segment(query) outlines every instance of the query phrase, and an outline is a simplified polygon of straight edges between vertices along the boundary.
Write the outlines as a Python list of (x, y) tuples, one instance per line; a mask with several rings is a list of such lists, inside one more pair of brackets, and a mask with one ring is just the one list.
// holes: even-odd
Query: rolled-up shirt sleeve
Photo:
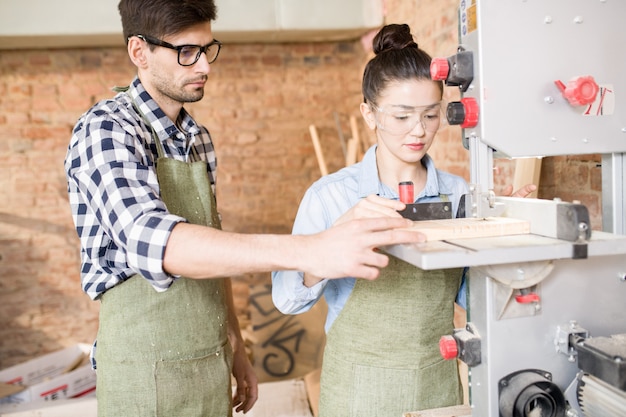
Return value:
[(183, 220), (177, 216), (169, 215), (147, 215), (138, 220), (131, 229), (127, 245), (127, 261), (130, 268), (137, 271), (144, 277), (150, 281), (157, 291), (163, 291), (167, 289), (178, 276), (167, 273), (163, 268), (163, 261), (166, 245), (172, 230), (174, 226)]
[[(328, 280), (324, 279), (310, 288), (303, 284), (304, 275), (303, 271), (273, 271), (272, 276), (272, 298), (277, 309), (285, 314), (298, 314), (308, 311), (322, 296)], [(293, 227), (292, 234), (297, 235), (308, 235), (317, 233), (328, 229), (332, 224), (333, 219), (329, 215), (327, 207), (314, 189), (309, 189), (305, 194), (301, 202)]]
[(83, 261), (83, 274), (88, 276), (86, 290), (96, 295), (113, 286), (128, 276), (137, 273), (145, 277), (157, 291), (165, 291), (177, 277), (164, 271), (162, 263), (167, 242), (174, 226), (186, 219), (169, 213), (160, 197), (158, 183), (151, 158), (147, 153), (133, 126), (123, 126), (106, 115), (101, 117), (93, 116), (85, 119), (75, 132), (76, 138), (69, 149), (66, 164), (70, 202), (80, 238)]
[(272, 273), (272, 297), (274, 304), (279, 311), (285, 314), (297, 314), (306, 312), (320, 299), (323, 293), (327, 280), (323, 280), (311, 287), (306, 287), (303, 283), (303, 273), (296, 271), (276, 271)]

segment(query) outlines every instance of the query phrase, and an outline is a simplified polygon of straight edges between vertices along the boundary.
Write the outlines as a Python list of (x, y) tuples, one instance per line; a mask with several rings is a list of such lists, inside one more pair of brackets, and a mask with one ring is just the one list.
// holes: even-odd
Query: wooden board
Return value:
[(250, 286), (249, 310), (252, 327), (251, 338), (254, 342), (252, 346), (253, 358), (253, 365), (259, 382), (269, 382), (302, 377), (308, 373), (321, 367), (325, 338), (324, 324), (327, 312), (327, 305), (323, 299), (318, 302), (307, 312), (295, 315), (286, 315), (277, 310), (272, 301), (270, 284)]
[(474, 238), (513, 235), (530, 233), (530, 223), (525, 220), (511, 218), (497, 217), (491, 217), (487, 218), (467, 218), (453, 219), (435, 220), (415, 221), (410, 229), (420, 232), (426, 235), (427, 241), (435, 241), (465, 238)]
[(456, 406), (435, 409), (420, 411), (416, 412), (404, 413), (403, 417), (471, 417), (471, 411), (470, 407), (466, 405)]
[(310, 407), (314, 417), (319, 417), (319, 404), (320, 390), (321, 368), (319, 368), (305, 375), (303, 379), (305, 384), (307, 394), (309, 401)]
[(258, 400), (250, 411), (245, 414), (242, 412), (233, 412), (233, 417), (313, 417), (309, 404), (303, 379), (299, 378), (279, 381), (258, 383)]
[(515, 170), (513, 184), (513, 193), (528, 184), (533, 184), (537, 186), (537, 190), (528, 195), (529, 198), (537, 198), (538, 193), (540, 176), (542, 163), (542, 158), (531, 157), (529, 158), (519, 158), (515, 160)]
[(18, 385), (14, 385), (3, 382), (0, 382), (0, 398), (18, 393), (26, 389), (26, 387)]

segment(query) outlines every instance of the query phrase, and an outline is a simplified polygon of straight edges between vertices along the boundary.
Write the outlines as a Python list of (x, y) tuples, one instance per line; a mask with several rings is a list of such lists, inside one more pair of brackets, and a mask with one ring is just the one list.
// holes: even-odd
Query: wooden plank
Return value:
[[(267, 284), (250, 286), (250, 302), (249, 311), (253, 343), (252, 348), (254, 370), (259, 382), (269, 382), (291, 378), (299, 378), (321, 367), (325, 337), (324, 325), (327, 312), (327, 305), (325, 300), (319, 300), (309, 311), (295, 315), (285, 315), (276, 309), (272, 300), (271, 291), (271, 286)], [(279, 339), (283, 342), (279, 345), (271, 342)]]
[(362, 159), (364, 153), (368, 148), (362, 142), (359, 131), (356, 116), (352, 115), (349, 119), (352, 137), (355, 142), (355, 156), (354, 158), (356, 162)]
[(26, 387), (24, 386), (9, 384), (4, 382), (0, 382), (0, 398), (18, 393), (26, 389)]
[(348, 166), (352, 165), (357, 162), (358, 154), (357, 156), (358, 150), (358, 144), (357, 139), (353, 138), (349, 138), (347, 142), (347, 151), (346, 156), (345, 165)]
[(402, 417), (471, 417), (471, 408), (467, 405), (462, 405), (460, 406), (456, 406), (440, 408), (414, 412), (404, 413)]
[(513, 193), (528, 184), (533, 184), (537, 186), (537, 190), (528, 195), (529, 198), (536, 198), (538, 193), (542, 159), (535, 157), (528, 158), (519, 158), (515, 160), (515, 168), (513, 184)]
[(296, 379), (287, 379), (279, 381), (258, 383), (258, 400), (250, 412), (245, 414), (242, 412), (233, 412), (233, 417), (245, 417), (249, 416), (260, 417), (313, 417), (307, 396), (304, 380), (300, 378)]
[(319, 417), (319, 406), (320, 388), (321, 368), (319, 368), (307, 374), (303, 377), (307, 394), (309, 401), (310, 407), (314, 417)]
[(511, 218), (497, 217), (491, 217), (487, 218), (467, 218), (453, 219), (435, 220), (415, 221), (409, 230), (414, 230), (423, 233), (426, 237), (427, 241), (434, 241), (467, 238), (472, 238), (502, 236), (524, 234), (530, 234), (530, 223), (525, 220)]
[(321, 175), (323, 176), (328, 175), (328, 169), (325, 161), (316, 127), (314, 124), (309, 126), (309, 130), (313, 144), (318, 163)]

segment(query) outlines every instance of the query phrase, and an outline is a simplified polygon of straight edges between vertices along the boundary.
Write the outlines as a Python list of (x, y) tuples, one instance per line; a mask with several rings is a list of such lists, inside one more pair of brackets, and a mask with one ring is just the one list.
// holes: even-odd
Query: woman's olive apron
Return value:
[(403, 413), (460, 404), (463, 399), (456, 361), (445, 361), (440, 356), (438, 342), (442, 335), (452, 333), (455, 297), (459, 289), (462, 269), (425, 271), (389, 255), (389, 265), (381, 271), (379, 279), (372, 281), (358, 279), (346, 304), (328, 332), (322, 367), (320, 402), (320, 417), (401, 417)]
[[(169, 417), (232, 416), (231, 381), (232, 353), (227, 337), (227, 309), (223, 279), (194, 280), (180, 277), (166, 292), (156, 292), (147, 280), (138, 274), (104, 293), (101, 298), (100, 319), (96, 348), (98, 417)], [(205, 162), (196, 157), (196, 162), (187, 163), (166, 157), (160, 140), (153, 135), (158, 147), (157, 176), (162, 198), (170, 212), (185, 218), (191, 223), (221, 228)]]

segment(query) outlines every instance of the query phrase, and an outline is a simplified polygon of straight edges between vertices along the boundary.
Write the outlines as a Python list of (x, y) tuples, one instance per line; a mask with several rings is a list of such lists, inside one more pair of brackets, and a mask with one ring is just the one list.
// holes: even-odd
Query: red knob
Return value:
[(432, 80), (438, 81), (447, 79), (449, 74), (449, 63), (447, 58), (433, 58), (430, 65), (430, 72)]
[(466, 97), (461, 99), (461, 103), (463, 103), (465, 114), (464, 122), (460, 124), (461, 128), (472, 128), (476, 126), (478, 122), (479, 111), (479, 107), (477, 102), (474, 98), (470, 97)]
[(442, 357), (446, 360), (455, 359), (458, 355), (458, 350), (457, 343), (453, 336), (445, 335), (440, 338), (439, 345), (440, 352)]
[(599, 87), (592, 76), (580, 76), (572, 79), (565, 85), (560, 81), (556, 81), (555, 83), (569, 103), (574, 106), (587, 105), (594, 102), (599, 91)]

